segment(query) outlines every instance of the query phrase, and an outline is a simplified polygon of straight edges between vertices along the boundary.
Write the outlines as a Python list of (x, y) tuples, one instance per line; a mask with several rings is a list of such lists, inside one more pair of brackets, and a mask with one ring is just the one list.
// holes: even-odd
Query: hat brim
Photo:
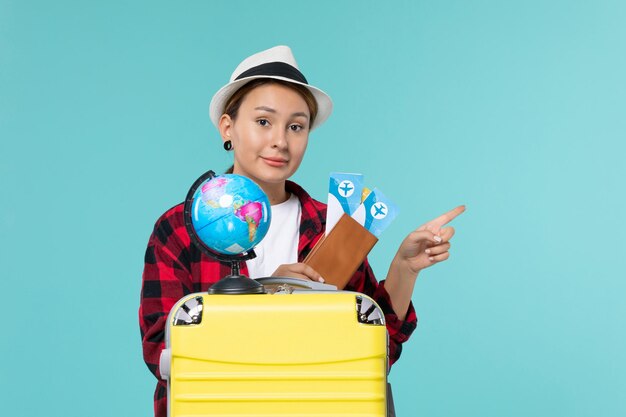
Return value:
[(219, 120), (224, 112), (224, 108), (227, 102), (234, 93), (244, 85), (252, 80), (265, 78), (281, 80), (287, 82), (301, 85), (309, 90), (316, 100), (318, 107), (318, 111), (315, 119), (309, 130), (311, 131), (323, 124), (332, 112), (333, 104), (331, 98), (323, 91), (317, 88), (307, 84), (298, 82), (288, 78), (279, 76), (258, 75), (244, 78), (231, 82), (220, 89), (212, 98), (209, 108), (209, 113), (211, 120), (216, 127), (219, 128)]

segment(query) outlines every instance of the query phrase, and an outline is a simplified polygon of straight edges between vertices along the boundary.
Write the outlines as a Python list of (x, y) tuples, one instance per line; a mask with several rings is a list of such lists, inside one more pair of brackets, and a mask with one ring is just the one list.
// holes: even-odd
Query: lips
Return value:
[(267, 164), (274, 167), (281, 167), (287, 165), (288, 161), (287, 159), (279, 157), (261, 157), (262, 160)]

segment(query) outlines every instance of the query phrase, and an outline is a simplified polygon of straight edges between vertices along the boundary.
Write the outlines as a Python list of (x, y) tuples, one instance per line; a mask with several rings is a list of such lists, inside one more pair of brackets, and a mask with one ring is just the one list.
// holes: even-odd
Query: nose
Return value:
[(274, 148), (282, 149), (286, 148), (288, 143), (287, 140), (286, 133), (286, 128), (284, 129), (275, 129), (272, 133), (271, 146)]

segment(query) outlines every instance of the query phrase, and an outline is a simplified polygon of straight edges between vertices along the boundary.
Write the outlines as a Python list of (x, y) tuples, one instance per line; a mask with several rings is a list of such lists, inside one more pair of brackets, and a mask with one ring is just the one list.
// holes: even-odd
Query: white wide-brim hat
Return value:
[(331, 115), (333, 105), (331, 98), (323, 91), (309, 84), (304, 76), (299, 70), (290, 48), (286, 46), (276, 46), (253, 55), (243, 60), (231, 75), (230, 82), (219, 90), (212, 98), (209, 108), (210, 117), (214, 125), (219, 128), (219, 120), (223, 113), (225, 105), (231, 96), (241, 87), (254, 79), (269, 78), (280, 80), (304, 86), (311, 92), (317, 102), (318, 111), (310, 130), (317, 128)]

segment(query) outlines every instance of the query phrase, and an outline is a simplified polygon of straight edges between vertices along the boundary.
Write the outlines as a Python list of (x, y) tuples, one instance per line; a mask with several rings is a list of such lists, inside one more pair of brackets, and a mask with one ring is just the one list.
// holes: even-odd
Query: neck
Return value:
[(274, 184), (265, 184), (261, 185), (261, 187), (267, 196), (271, 205), (279, 204), (285, 202), (289, 197), (289, 193), (286, 191), (284, 182), (280, 183)]

